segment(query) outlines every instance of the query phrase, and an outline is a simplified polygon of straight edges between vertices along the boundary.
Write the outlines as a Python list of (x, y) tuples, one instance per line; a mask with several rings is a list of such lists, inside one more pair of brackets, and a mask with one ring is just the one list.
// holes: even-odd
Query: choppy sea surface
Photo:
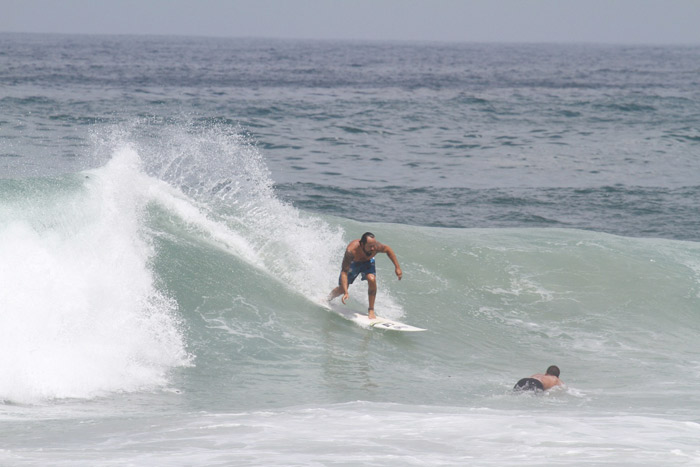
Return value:
[[(166, 37), (0, 34), (0, 465), (399, 465), (700, 465), (700, 347), (700, 46), (651, 46), (292, 41)], [(389, 259), (379, 256), (377, 314), (429, 329), (412, 335), (365, 329), (327, 311), (323, 300), (336, 283), (344, 246), (367, 230), (396, 251), (405, 276), (397, 282)], [(558, 364), (565, 386), (539, 395), (513, 395), (514, 382)], [(366, 309), (366, 285), (351, 286), (351, 307)]]

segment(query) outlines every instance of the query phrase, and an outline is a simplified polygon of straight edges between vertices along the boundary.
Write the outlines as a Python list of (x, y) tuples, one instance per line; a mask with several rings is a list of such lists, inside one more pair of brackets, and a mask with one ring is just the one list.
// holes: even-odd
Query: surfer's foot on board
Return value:
[(376, 319), (376, 315), (375, 314), (374, 309), (370, 308), (368, 310), (368, 317), (371, 321), (371, 319)]

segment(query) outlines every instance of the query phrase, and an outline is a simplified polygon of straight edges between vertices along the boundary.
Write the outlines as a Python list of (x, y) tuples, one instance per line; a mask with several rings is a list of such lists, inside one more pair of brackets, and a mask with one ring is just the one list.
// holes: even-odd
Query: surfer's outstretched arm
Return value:
[(395, 267), (395, 274), (400, 281), (402, 278), (402, 271), (398, 261), (398, 259), (395, 253), (391, 247), (387, 245), (382, 244), (380, 251), (387, 254), (387, 255), (394, 265)]

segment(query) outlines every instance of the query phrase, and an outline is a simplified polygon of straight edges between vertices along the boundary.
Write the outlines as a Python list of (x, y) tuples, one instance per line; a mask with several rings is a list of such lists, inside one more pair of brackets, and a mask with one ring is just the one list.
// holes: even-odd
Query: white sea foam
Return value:
[[(700, 454), (696, 442), (700, 429), (697, 423), (678, 421), (663, 417), (624, 415), (603, 415), (535, 413), (525, 410), (506, 411), (475, 408), (411, 406), (357, 402), (343, 404), (238, 413), (213, 413), (184, 416), (165, 422), (152, 423), (147, 430), (120, 431), (104, 423), (87, 426), (76, 424), (66, 427), (66, 432), (74, 439), (84, 440), (85, 447), (78, 451), (66, 451), (63, 446), (50, 445), (28, 457), (40, 466), (42, 461), (57, 465), (94, 465), (95, 454), (108, 457), (111, 465), (264, 465), (277, 466), (300, 465), (379, 465), (386, 466), (431, 465), (698, 465)], [(10, 460), (13, 453), (0, 451), (0, 460)]]
[[(159, 140), (157, 146), (142, 142), (141, 151), (148, 172), (155, 176), (151, 187), (151, 199), (161, 204), (188, 224), (204, 233), (214, 243), (253, 265), (278, 281), (287, 289), (323, 306), (331, 289), (335, 287), (346, 242), (361, 235), (363, 231), (347, 233), (341, 228), (333, 227), (319, 217), (310, 215), (279, 199), (272, 188), (273, 182), (261, 153), (250, 141), (228, 128), (213, 125), (193, 132), (184, 127), (178, 127)], [(380, 289), (378, 296), (384, 317), (399, 318), (404, 311), (385, 290)], [(353, 286), (352, 296), (358, 308), (366, 307), (366, 288), (363, 284)]]
[(129, 391), (155, 388), (164, 384), (168, 370), (188, 362), (174, 302), (157, 288), (149, 263), (154, 251), (141, 231), (146, 183), (141, 175), (138, 156), (133, 149), (125, 147), (115, 153), (113, 159), (104, 168), (86, 174), (84, 190), (73, 194), (59, 206), (46, 207), (37, 202), (26, 211), (12, 213), (13, 219), (0, 230), (0, 282), (3, 286), (0, 292), (0, 375), (0, 398), (17, 402), (36, 402), (48, 399), (72, 397), (89, 398), (112, 391)]

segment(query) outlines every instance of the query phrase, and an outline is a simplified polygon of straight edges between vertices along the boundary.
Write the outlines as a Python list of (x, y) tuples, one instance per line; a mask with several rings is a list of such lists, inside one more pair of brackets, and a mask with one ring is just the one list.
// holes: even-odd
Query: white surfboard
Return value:
[(416, 327), (397, 321), (379, 317), (370, 320), (366, 313), (360, 313), (347, 306), (340, 303), (331, 303), (327, 306), (331, 311), (346, 319), (354, 322), (362, 327), (376, 329), (380, 329), (393, 331), (414, 332), (425, 331), (426, 329)]

